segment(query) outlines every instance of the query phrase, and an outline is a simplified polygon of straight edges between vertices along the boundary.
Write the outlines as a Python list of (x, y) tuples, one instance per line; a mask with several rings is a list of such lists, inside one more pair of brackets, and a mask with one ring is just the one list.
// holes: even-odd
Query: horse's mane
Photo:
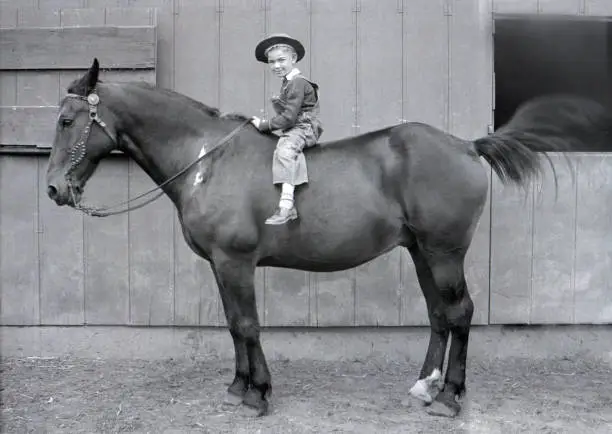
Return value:
[[(209, 106), (200, 101), (194, 99), (190, 97), (170, 89), (161, 87), (144, 81), (136, 81), (132, 82), (121, 83), (124, 84), (139, 87), (154, 92), (165, 95), (169, 97), (182, 102), (202, 111), (209, 116), (222, 119), (241, 121), (245, 121), (251, 118), (241, 113), (229, 112), (231, 113), (223, 113), (217, 108)], [(69, 93), (75, 93), (82, 94), (83, 92), (82, 86), (83, 84), (81, 79), (76, 79), (69, 85), (67, 89)], [(98, 80), (99, 84), (103, 82), (102, 80)]]
[(246, 115), (239, 113), (232, 112), (230, 113), (223, 113), (217, 108), (207, 105), (202, 102), (170, 89), (159, 87), (146, 82), (137, 82), (136, 85), (168, 96), (177, 99), (205, 112), (208, 116), (224, 119), (241, 121), (245, 121), (249, 119)]
[(553, 94), (534, 98), (522, 104), (508, 122), (497, 130), (495, 134), (502, 134), (506, 136), (514, 136), (522, 141), (530, 143), (534, 150), (543, 151), (606, 151), (612, 149), (612, 110), (606, 105), (598, 101), (575, 95)]

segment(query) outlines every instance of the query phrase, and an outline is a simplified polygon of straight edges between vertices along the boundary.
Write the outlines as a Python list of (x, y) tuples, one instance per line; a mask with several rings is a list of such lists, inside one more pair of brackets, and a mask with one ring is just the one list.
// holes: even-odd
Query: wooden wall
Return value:
[[(486, 135), (493, 111), (492, 12), (517, 12), (517, 3), (527, 12), (576, 6), (572, 13), (612, 13), (604, 2), (593, 0), (566, 1), (390, 0), (37, 0), (14, 2), (0, 0), (0, 28), (25, 28), (69, 26), (153, 26), (155, 30), (155, 69), (130, 70), (127, 62), (106, 73), (109, 80), (141, 78), (181, 92), (226, 111), (260, 114), (272, 110), (267, 101), (279, 85), (253, 57), (254, 44), (267, 33), (283, 31), (302, 39), (308, 52), (298, 67), (322, 86), (323, 140), (359, 133), (409, 119), (426, 122), (468, 139)], [(53, 57), (61, 60), (57, 67), (40, 71), (39, 66), (0, 62), (0, 172), (0, 324), (225, 325), (225, 321), (210, 268), (187, 248), (171, 205), (167, 198), (125, 215), (96, 220), (56, 206), (46, 196), (44, 182), (46, 150), (53, 136), (53, 118), (54, 108), (67, 83), (83, 70), (68, 70), (70, 57)], [(493, 175), (491, 194), (467, 259), (467, 277), (476, 306), (475, 323), (603, 322), (612, 320), (612, 300), (606, 295), (607, 262), (591, 265), (607, 253), (605, 212), (583, 212), (612, 186), (592, 173), (606, 173), (607, 156), (581, 156), (578, 186), (563, 189), (559, 203), (551, 204), (548, 187), (531, 189), (528, 198), (513, 189), (502, 189)], [(409, 255), (398, 248), (371, 263), (345, 272), (319, 274), (267, 268), (257, 270), (258, 306), (263, 323), (270, 326), (427, 325), (427, 314)], [(134, 196), (153, 185), (138, 167), (119, 156), (104, 162), (85, 193), (91, 203), (106, 204)], [(95, 54), (105, 67), (123, 57), (110, 44), (80, 51), (88, 65)], [(9, 114), (29, 111), (37, 115), (16, 117)]]

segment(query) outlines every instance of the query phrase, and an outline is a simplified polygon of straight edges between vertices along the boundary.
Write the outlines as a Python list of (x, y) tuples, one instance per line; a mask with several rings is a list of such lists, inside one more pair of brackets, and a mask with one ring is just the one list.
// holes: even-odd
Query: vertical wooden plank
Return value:
[[(129, 216), (130, 318), (130, 324), (149, 325), (170, 325), (174, 323), (174, 207), (167, 195), (141, 209), (131, 211)], [(133, 197), (156, 186), (145, 172), (134, 162), (129, 161), (129, 196)]]
[(449, 21), (450, 31), (450, 43), (449, 47), (450, 67), (449, 81), (450, 85), (449, 100), (450, 111), (449, 132), (460, 137), (469, 138), (476, 138), (486, 135), (488, 131), (487, 126), (492, 123), (492, 110), (493, 92), (492, 81), (493, 55), (492, 51), (493, 45), (492, 34), (493, 28), (490, 9), (483, 3), (473, 1), (467, 2), (454, 1)]
[[(348, 136), (354, 133), (355, 118), (356, 66), (356, 48), (355, 4), (354, 0), (342, 0), (331, 2), (317, 0), (311, 2), (311, 60), (312, 79), (321, 86), (321, 117), (325, 130), (320, 140), (326, 141)], [(313, 274), (312, 285), (317, 298), (317, 326), (351, 326), (355, 324), (355, 269), (341, 272)], [(334, 64), (343, 66), (339, 68), (330, 68), (329, 63), (330, 59), (334, 59)]]
[[(156, 8), (155, 20), (157, 27), (156, 31), (157, 37), (157, 60), (156, 65), (157, 81), (157, 85), (161, 87), (173, 89), (175, 84), (174, 68), (175, 62), (175, 52), (182, 50), (181, 46), (175, 46), (175, 8), (174, 10), (175, 0), (116, 0), (121, 3), (116, 6), (126, 6), (132, 8)], [(194, 56), (200, 55), (195, 53)], [(97, 0), (95, 2), (97, 6)]]
[(550, 156), (555, 164), (558, 177), (558, 190), (556, 198), (553, 176), (548, 170), (546, 177), (540, 181), (534, 190), (534, 202), (532, 274), (532, 301), (530, 323), (573, 323), (574, 271), (576, 189), (562, 156)]
[[(219, 14), (217, 10), (217, 2), (205, 2), (190, 0), (179, 0), (177, 3), (175, 21), (176, 28), (174, 37), (176, 46), (181, 48), (175, 51), (175, 90), (212, 106), (219, 106)], [(242, 60), (250, 63), (248, 58)]]
[[(174, 235), (173, 231), (174, 215), (174, 207), (169, 197), (165, 196), (143, 208), (131, 211), (128, 217), (129, 243), (129, 259), (130, 323), (141, 325), (170, 325), (174, 323)], [(151, 10), (147, 8), (130, 9), (120, 8), (106, 9), (105, 25), (150, 25), (152, 20)], [(132, 160), (127, 164), (129, 197), (133, 197), (156, 186), (145, 172)]]
[(573, 15), (577, 15), (583, 12), (584, 0), (538, 0), (538, 9), (539, 13), (544, 14), (556, 14)]
[(608, 154), (590, 154), (572, 158), (577, 162), (577, 202), (575, 258), (575, 270), (574, 319), (575, 323), (612, 323), (612, 224), (610, 203), (612, 205), (612, 157)]
[[(104, 218), (84, 217), (85, 308), (85, 322), (91, 324), (128, 324), (130, 320), (129, 278), (130, 279), (128, 220), (130, 216), (123, 214)], [(122, 157), (112, 157), (101, 162), (98, 168), (87, 184), (83, 200), (94, 205), (110, 205), (127, 199), (129, 185), (127, 160)], [(105, 23), (106, 12), (103, 4), (88, 5), (85, 0), (81, 6), (98, 12), (85, 12), (82, 16), (76, 13), (66, 16), (78, 21), (80, 25)], [(61, 74), (62, 91), (66, 83), (72, 74)]]
[[(491, 215), (490, 302), (489, 323), (494, 324), (506, 324), (529, 323), (530, 318), (532, 287), (532, 256), (533, 241), (532, 237), (533, 211), (533, 189), (531, 185), (527, 192), (513, 187), (503, 187), (496, 174), (492, 174)], [(538, 10), (538, 0), (493, 0), (493, 12), (500, 14), (536, 14)]]
[(445, 1), (417, 0), (413, 1), (404, 1), (404, 37), (403, 41), (404, 75), (404, 118), (409, 121), (418, 121), (428, 123), (441, 129), (448, 130), (448, 71), (449, 67), (448, 50), (448, 22), (449, 18), (445, 13)]
[[(445, 0), (432, 1), (428, 0), (403, 1), (403, 63), (404, 67), (403, 88), (403, 118), (407, 121), (424, 122), (448, 131), (449, 46), (448, 45), (449, 33), (448, 17), (445, 13)], [(401, 257), (401, 282), (402, 296), (401, 325), (429, 325), (427, 310), (411, 256), (406, 250), (402, 248)]]
[[(129, 286), (130, 272), (128, 241), (128, 215), (122, 214), (103, 218), (84, 216), (85, 238), (85, 319), (88, 324), (128, 324), (130, 312)], [(109, 205), (128, 200), (128, 190), (127, 161), (122, 157), (112, 157), (101, 162), (98, 168), (86, 186), (84, 200), (87, 204), (100, 204)]]
[[(310, 56), (312, 76), (313, 80), (319, 84), (321, 89), (321, 116), (325, 130), (321, 139), (326, 141), (333, 140), (348, 136), (354, 133), (355, 120), (356, 90), (356, 51), (355, 0), (343, 0), (331, 2), (320, 0), (312, 0), (311, 5), (311, 52)], [(334, 63), (343, 66), (340, 68), (329, 68), (329, 58), (334, 59)]]
[[(250, 116), (259, 112), (264, 105), (264, 82), (265, 66), (257, 61), (254, 56), (255, 44), (265, 36), (265, 9), (262, 2), (247, 0), (223, 0), (220, 5), (220, 108), (225, 112), (240, 112)], [(255, 276), (255, 281), (258, 313), (261, 324), (265, 324), (265, 268), (257, 268)], [(226, 325), (224, 315), (220, 312), (219, 319), (221, 324)]]
[(533, 214), (533, 189), (531, 185), (527, 192), (516, 188), (503, 186), (497, 175), (493, 175), (492, 182), (491, 217), (490, 311), (490, 324), (524, 324), (529, 323), (531, 306), (532, 284)]
[(38, 204), (37, 165), (36, 160), (22, 156), (1, 155), (0, 163), (0, 228), (0, 325), (35, 325), (40, 323), (39, 297), (38, 226)]
[[(14, 182), (15, 176), (24, 176), (27, 172), (28, 162), (23, 158), (2, 155), (0, 159), (0, 195), (0, 325), (30, 325), (40, 323), (40, 298), (37, 243), (35, 237), (29, 244), (26, 240), (36, 236), (34, 223), (30, 226), (27, 218), (22, 218), (29, 215), (29, 220), (33, 219), (36, 205), (27, 200), (22, 199), (34, 194), (30, 185)], [(8, 106), (15, 105), (17, 100), (17, 77), (15, 72), (7, 71), (0, 71), (0, 106)], [(18, 11), (16, 7), (0, 4), (0, 27), (5, 28), (17, 27), (18, 19)], [(14, 258), (21, 254), (25, 260), (20, 260), (15, 268)], [(29, 162), (30, 169), (33, 164)]]
[[(361, 12), (357, 13), (357, 117), (358, 131), (362, 133), (400, 123), (402, 116), (402, 74), (403, 60), (401, 55), (402, 39), (402, 11), (395, 0), (387, 0), (379, 2), (361, 2)], [(356, 273), (356, 325), (385, 325), (394, 326), (400, 324), (401, 304), (400, 279), (401, 249), (397, 249), (357, 268)]]
[[(17, 91), (17, 79), (16, 72), (12, 71), (0, 71), (0, 106), (9, 106), (16, 105)], [(17, 26), (18, 18), (18, 9), (13, 6), (9, 6), (5, 4), (0, 4), (0, 27), (5, 28), (13, 28)]]
[[(265, 36), (265, 12), (260, 3), (247, 0), (225, 0), (221, 2), (220, 27), (220, 86), (220, 106), (224, 112), (242, 112), (246, 114), (255, 114), (261, 109), (264, 102), (264, 74), (268, 72), (266, 66), (256, 61), (254, 54), (255, 44)], [(240, 28), (240, 32), (235, 31)]]
[(216, 326), (226, 324), (217, 286), (212, 270), (208, 262), (196, 255), (188, 246), (183, 236), (179, 219), (175, 217), (174, 229), (175, 237), (175, 306), (174, 319), (175, 325), (193, 325)]
[[(492, 23), (490, 5), (483, 2), (463, 2), (454, 0), (451, 6), (449, 23), (450, 29), (449, 55), (450, 59), (449, 88), (449, 132), (457, 136), (470, 139), (487, 135), (489, 125), (493, 125), (493, 121), (492, 50)], [(466, 277), (470, 293), (475, 305), (473, 324), (487, 324), (489, 316), (490, 203), (489, 195), (465, 261)], [(490, 182), (491, 169), (489, 165), (483, 161), (489, 177)]]
[(466, 280), (471, 297), (474, 303), (474, 314), (472, 320), (472, 324), (481, 325), (485, 325), (489, 323), (490, 289), (490, 264), (491, 210), (491, 193), (492, 184), (491, 175), (491, 170), (487, 163), (483, 162), (486, 169), (488, 180), (488, 194), (478, 226), (473, 236), (472, 242), (465, 259), (465, 270)]
[[(176, 5), (175, 26), (175, 46), (181, 48), (175, 51), (175, 90), (212, 106), (219, 106), (219, 14), (216, 1), (204, 3), (193, 0), (179, 0)], [(220, 324), (219, 317), (223, 315), (218, 289), (210, 265), (190, 250), (184, 239), (179, 219), (175, 216), (174, 221), (175, 246), (175, 325), (203, 325), (216, 326)]]
[(407, 250), (402, 248), (400, 252), (400, 280), (401, 302), (400, 325), (419, 326), (424, 326), (429, 325), (427, 308), (418, 279), (414, 263), (410, 254)]
[(264, 317), (266, 326), (310, 326), (310, 290), (309, 286), (310, 278), (309, 273), (294, 270), (267, 268), (265, 275), (265, 313)]
[[(265, 283), (264, 287), (265, 295), (265, 326), (309, 326), (311, 322), (310, 301), (310, 275), (306, 272), (295, 270), (268, 268), (265, 271)], [(290, 35), (300, 40), (306, 49), (306, 56), (296, 65), (305, 76), (310, 77), (310, 19), (310, 10), (308, 2), (303, 0), (273, 0), (268, 2), (266, 21), (266, 34), (289, 31)], [(270, 116), (274, 113), (269, 98), (274, 94), (278, 94), (280, 83), (278, 79), (274, 78), (268, 68), (264, 67), (265, 71), (266, 95), (266, 115)]]
[[(40, 268), (40, 323), (45, 324), (82, 324), (84, 319), (83, 300), (83, 255), (82, 244), (83, 236), (82, 217), (71, 209), (58, 207), (46, 195), (45, 173), (47, 161), (42, 159), (35, 159), (30, 162), (37, 165), (36, 183), (39, 187), (37, 195), (40, 217), (40, 228), (38, 236)], [(16, 73), (18, 91), (16, 104), (24, 105), (48, 106), (57, 104), (59, 100), (59, 72), (20, 71)], [(19, 27), (40, 27), (62, 25), (59, 9), (24, 9), (19, 10)]]
[(48, 162), (48, 157), (40, 157), (38, 170), (40, 223), (41, 227), (39, 238), (40, 247), (41, 323), (52, 325), (79, 325), (84, 323), (85, 319), (84, 304), (85, 300), (84, 279), (84, 246), (83, 217), (81, 213), (68, 206), (59, 207), (46, 194), (46, 170)]
[[(58, 89), (59, 81), (59, 73), (56, 71), (19, 71), (16, 73), (17, 79), (17, 105), (44, 106), (57, 105), (59, 100), (59, 93)], [(18, 27), (55, 27), (61, 24), (60, 14), (59, 10), (19, 9)]]

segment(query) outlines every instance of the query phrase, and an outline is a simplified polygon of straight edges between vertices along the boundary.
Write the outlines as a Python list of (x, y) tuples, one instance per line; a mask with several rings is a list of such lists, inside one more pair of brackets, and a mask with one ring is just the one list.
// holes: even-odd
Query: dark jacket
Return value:
[(289, 79), (284, 78), (279, 97), (271, 99), (276, 115), (268, 120), (262, 120), (260, 126), (260, 130), (265, 132), (273, 130), (280, 130), (285, 131), (301, 124), (311, 124), (313, 131), (318, 138), (323, 130), (322, 125), (319, 119), (319, 110), (318, 85), (298, 73)]

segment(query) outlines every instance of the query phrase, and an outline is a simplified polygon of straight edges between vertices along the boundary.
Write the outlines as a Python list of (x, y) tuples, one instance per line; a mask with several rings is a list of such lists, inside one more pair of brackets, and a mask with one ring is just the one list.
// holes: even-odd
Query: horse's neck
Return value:
[[(139, 90), (122, 104), (128, 111), (121, 116), (124, 120), (123, 133), (129, 138), (125, 142), (125, 149), (130, 156), (151, 178), (158, 185), (173, 176), (196, 159), (205, 143), (223, 135), (222, 131), (217, 132), (208, 127), (212, 121), (207, 114), (195, 107), (191, 107), (152, 91)], [(185, 174), (164, 189), (174, 201), (189, 174)]]

